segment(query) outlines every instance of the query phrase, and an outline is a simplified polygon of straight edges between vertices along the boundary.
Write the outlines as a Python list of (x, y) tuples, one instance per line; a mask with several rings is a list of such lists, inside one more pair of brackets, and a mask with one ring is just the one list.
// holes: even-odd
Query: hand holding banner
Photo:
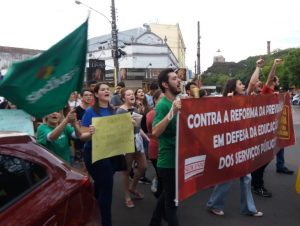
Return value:
[[(177, 165), (178, 179), (178, 195), (177, 200), (180, 201), (207, 187), (240, 177), (252, 172), (259, 167), (271, 161), (279, 149), (294, 144), (295, 140), (292, 117), (289, 99), (289, 95), (278, 95), (239, 96), (215, 98), (189, 99), (182, 100), (182, 107), (179, 115), (178, 138), (178, 161)], [(299, 192), (300, 190), (300, 180), (299, 182)]]

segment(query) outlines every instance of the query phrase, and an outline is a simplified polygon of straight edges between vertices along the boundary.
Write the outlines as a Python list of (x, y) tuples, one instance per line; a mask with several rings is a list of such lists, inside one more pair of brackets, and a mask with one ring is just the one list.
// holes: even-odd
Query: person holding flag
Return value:
[(12, 64), (5, 76), (0, 82), (0, 96), (4, 96), (8, 100), (18, 106), (18, 108), (23, 110), (36, 118), (40, 119), (54, 112), (61, 110), (67, 104), (70, 94), (74, 91), (80, 91), (83, 84), (86, 59), (87, 45), (87, 41), (88, 19), (84, 23), (59, 42), (46, 51), (38, 55), (26, 60)]

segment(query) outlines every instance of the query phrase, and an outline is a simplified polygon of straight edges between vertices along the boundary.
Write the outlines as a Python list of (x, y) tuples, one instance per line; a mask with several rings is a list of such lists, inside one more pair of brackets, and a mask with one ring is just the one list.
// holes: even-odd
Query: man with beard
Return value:
[(181, 102), (176, 97), (181, 91), (180, 84), (180, 80), (172, 68), (162, 70), (158, 77), (158, 84), (165, 96), (161, 98), (156, 107), (156, 113), (152, 125), (152, 135), (158, 137), (159, 149), (157, 163), (158, 175), (161, 179), (162, 183), (163, 191), (159, 197), (150, 222), (149, 226), (161, 226), (161, 221), (163, 217), (167, 221), (169, 226), (179, 226), (177, 215), (177, 208), (174, 201), (175, 197), (175, 157), (176, 135), (176, 123), (177, 113), (181, 106)]
[[(262, 197), (272, 197), (272, 193), (267, 190), (264, 186), (264, 182), (263, 178), (265, 169), (269, 163), (268, 163), (252, 172), (252, 189), (253, 193), (258, 195)], [(273, 94), (278, 90), (279, 86), (279, 78), (275, 75), (276, 73), (276, 68), (281, 62), (282, 64), (282, 59), (275, 59), (267, 80), (267, 81), (263, 86), (261, 90), (261, 94)], [(284, 164), (284, 150), (282, 147), (277, 154), (276, 159), (276, 163), (277, 173), (287, 174), (290, 175), (294, 174), (294, 171), (289, 170)], [(259, 67), (262, 65), (258, 65)]]

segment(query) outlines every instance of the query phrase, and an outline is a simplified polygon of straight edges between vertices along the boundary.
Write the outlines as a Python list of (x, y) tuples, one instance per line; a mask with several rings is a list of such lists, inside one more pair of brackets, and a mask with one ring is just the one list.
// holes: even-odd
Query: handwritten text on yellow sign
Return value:
[(95, 133), (92, 137), (92, 161), (93, 163), (99, 160), (113, 156), (119, 155), (121, 154), (130, 153), (134, 152), (134, 137), (133, 126), (131, 118), (130, 113), (122, 114), (105, 117), (93, 118), (92, 120), (92, 124), (95, 128)]

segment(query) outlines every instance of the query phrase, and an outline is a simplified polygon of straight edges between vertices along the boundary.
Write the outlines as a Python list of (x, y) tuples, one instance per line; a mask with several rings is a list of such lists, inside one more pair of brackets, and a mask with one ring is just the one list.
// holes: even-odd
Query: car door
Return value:
[[(52, 203), (57, 199), (53, 198), (55, 189), (52, 188), (56, 186), (51, 183), (52, 181), (46, 166), (34, 162), (26, 159), (25, 156), (16, 156), (7, 154), (3, 154), (2, 150), (0, 150), (0, 222), (7, 226), (24, 225), (63, 226), (65, 219), (65, 203)], [(55, 205), (55, 209), (51, 208)]]

